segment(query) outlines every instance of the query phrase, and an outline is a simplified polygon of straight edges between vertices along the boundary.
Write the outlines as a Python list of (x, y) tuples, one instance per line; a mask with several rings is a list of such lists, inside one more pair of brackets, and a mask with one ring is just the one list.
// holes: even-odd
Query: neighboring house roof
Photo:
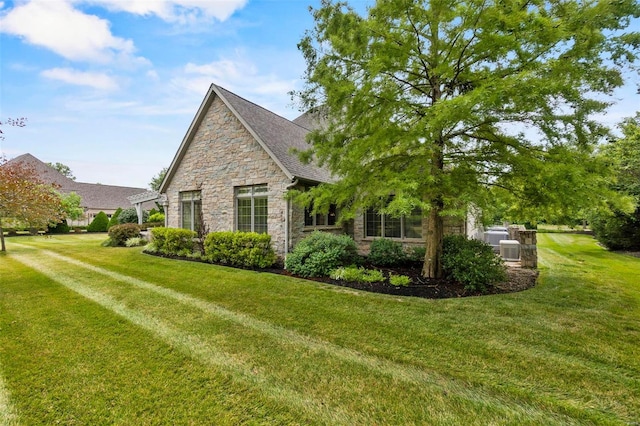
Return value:
[(282, 170), (291, 180), (300, 179), (316, 182), (329, 182), (333, 180), (328, 170), (311, 163), (307, 164), (301, 162), (294, 150), (303, 151), (311, 147), (306, 141), (306, 136), (309, 132), (308, 128), (291, 121), (212, 83), (173, 160), (159, 191), (164, 193), (166, 188), (188, 148), (214, 99), (218, 96), (236, 117)]
[[(41, 180), (45, 182), (57, 185), (61, 193), (67, 194), (71, 192), (75, 192), (82, 198), (81, 207), (94, 210), (114, 210), (120, 207), (125, 208), (129, 207), (131, 204), (127, 197), (139, 194), (148, 190), (142, 188), (118, 186), (77, 182), (65, 176), (47, 164), (30, 154), (24, 154), (11, 160), (7, 163), (21, 162), (33, 168), (36, 172)], [(143, 205), (146, 208), (151, 208), (155, 206), (154, 202)]]

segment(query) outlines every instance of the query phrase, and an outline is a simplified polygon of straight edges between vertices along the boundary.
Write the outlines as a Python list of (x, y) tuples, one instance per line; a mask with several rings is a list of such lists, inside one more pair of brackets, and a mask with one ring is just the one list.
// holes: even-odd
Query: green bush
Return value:
[(628, 250), (633, 251), (640, 250), (640, 207), (632, 214), (626, 214), (621, 212), (617, 212), (611, 215), (602, 215), (591, 219), (590, 225), (597, 240), (606, 247), (611, 250)]
[(109, 221), (108, 217), (104, 212), (100, 211), (95, 217), (91, 223), (87, 226), (87, 232), (106, 232)]
[[(118, 217), (119, 223), (123, 224), (124, 223), (138, 223), (138, 217), (135, 207), (130, 207), (132, 208), (123, 209)], [(142, 222), (146, 222), (148, 219), (148, 212), (143, 211), (143, 215)]]
[(424, 262), (424, 261), (426, 254), (426, 248), (423, 244), (423, 246), (414, 246), (410, 248), (407, 254), (407, 260), (411, 262), (420, 262), (420, 263)]
[(387, 238), (379, 238), (374, 240), (371, 244), (368, 260), (371, 264), (378, 266), (396, 266), (406, 262), (407, 257), (402, 247), (402, 244)]
[(194, 245), (195, 232), (186, 229), (158, 227), (151, 230), (152, 236), (152, 244), (157, 251), (164, 254), (177, 255), (185, 250), (192, 253)]
[(505, 266), (502, 258), (495, 254), (491, 246), (483, 241), (468, 238), (462, 235), (449, 235), (444, 238), (442, 261), (443, 269), (446, 276), (459, 282), (464, 285), (465, 289), (473, 291), (485, 291), (488, 286), (504, 280), (506, 276)]
[(122, 208), (118, 208), (111, 217), (108, 224), (107, 230), (113, 226), (117, 225), (120, 223), (119, 220), (119, 215), (121, 214), (122, 210)]
[(137, 247), (146, 245), (147, 241), (144, 238), (140, 237), (132, 237), (134, 238), (130, 238), (125, 241), (125, 246), (128, 247)]
[(116, 246), (125, 246), (128, 239), (140, 237), (140, 227), (135, 224), (127, 223), (125, 224), (115, 225), (111, 227), (108, 231), (109, 238), (114, 242)]
[(390, 274), (389, 277), (389, 283), (394, 286), (408, 286), (412, 283), (410, 277), (404, 275), (400, 275)]
[(49, 225), (47, 231), (47, 233), (52, 234), (62, 234), (69, 233), (71, 228), (69, 226), (66, 220), (63, 220), (54, 225)]
[(276, 262), (277, 257), (271, 245), (271, 236), (267, 234), (262, 234), (251, 232), (211, 232), (206, 237), (204, 243), (205, 258), (211, 262), (240, 267), (253, 268), (266, 268), (271, 266)]
[(330, 277), (333, 279), (351, 282), (370, 283), (384, 281), (384, 276), (382, 272), (378, 270), (367, 269), (351, 266), (353, 267), (341, 267), (334, 270), (330, 273)]
[(358, 258), (356, 245), (353, 239), (346, 235), (336, 235), (318, 231), (314, 231), (313, 233), (298, 243), (291, 253), (286, 257), (285, 264), (286, 269), (293, 273), (303, 277), (313, 277), (328, 276), (334, 270), (339, 267), (353, 264)]
[(150, 214), (148, 218), (148, 222), (159, 222), (164, 223), (165, 219), (165, 215), (163, 213), (157, 212), (158, 213)]

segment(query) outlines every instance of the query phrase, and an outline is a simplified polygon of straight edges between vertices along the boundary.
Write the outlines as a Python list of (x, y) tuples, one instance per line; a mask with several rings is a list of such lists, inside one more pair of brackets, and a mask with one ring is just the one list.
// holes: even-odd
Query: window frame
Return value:
[[(196, 232), (200, 224), (202, 217), (202, 190), (192, 190), (190, 191), (183, 191), (179, 192), (180, 218), (180, 228), (190, 230)], [(189, 228), (185, 227), (184, 218), (184, 206), (187, 202), (190, 206)], [(189, 199), (185, 199), (187, 195), (189, 195)]]
[[(364, 239), (386, 238), (396, 240), (422, 240), (423, 238), (422, 228), (420, 225), (420, 236), (414, 237), (407, 237), (407, 232), (408, 228), (407, 223), (407, 216), (403, 215), (397, 218), (377, 212), (374, 208), (367, 208), (363, 217), (364, 225)], [(387, 223), (387, 219), (392, 220), (400, 220), (400, 236), (386, 236)], [(369, 235), (370, 226), (369, 223), (375, 222), (369, 219), (372, 217), (375, 219), (376, 224), (376, 228), (379, 232), (379, 234), (373, 235)], [(422, 223), (422, 216), (421, 209), (417, 208), (412, 211), (412, 213), (420, 211), (420, 223)], [(418, 214), (412, 214), (409, 216), (418, 216)]]
[[(317, 213), (314, 215), (312, 215), (313, 206), (305, 207), (304, 212), (304, 227), (308, 229), (313, 228), (333, 228), (337, 227), (337, 211), (338, 213), (337, 205), (331, 203), (328, 213), (325, 214), (321, 213)], [(311, 219), (311, 224), (308, 224), (308, 219)], [(323, 222), (322, 224), (318, 224), (319, 222)], [(317, 219), (321, 218), (321, 220)]]
[[(268, 233), (268, 184), (263, 184), (240, 186), (236, 187), (234, 191), (235, 195), (234, 205), (235, 221), (234, 226), (236, 231), (246, 232)], [(240, 213), (241, 201), (250, 200), (249, 207), (249, 216), (250, 220), (249, 227), (250, 231), (245, 229), (241, 230), (241, 225), (243, 229), (246, 225), (240, 221), (241, 216)], [(256, 201), (261, 202), (257, 207), (260, 209), (264, 208), (264, 214), (259, 217), (264, 217), (264, 224), (256, 222)], [(261, 206), (263, 199), (265, 204)]]

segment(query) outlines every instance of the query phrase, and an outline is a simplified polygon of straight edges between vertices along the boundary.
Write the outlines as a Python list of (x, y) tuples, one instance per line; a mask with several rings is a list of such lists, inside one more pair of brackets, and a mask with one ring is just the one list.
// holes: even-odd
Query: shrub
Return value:
[(152, 243), (159, 253), (177, 255), (184, 250), (193, 251), (194, 244), (195, 232), (186, 229), (158, 227), (156, 228), (152, 228)]
[(337, 235), (316, 231), (298, 243), (291, 253), (286, 257), (285, 264), (286, 269), (295, 274), (305, 277), (312, 277), (327, 276), (338, 267), (353, 264), (357, 259), (357, 250), (356, 245), (353, 239), (346, 235)]
[(148, 218), (148, 222), (159, 222), (164, 223), (165, 219), (165, 215), (163, 213), (157, 212), (158, 213), (150, 214)]
[(107, 230), (113, 226), (117, 225), (120, 223), (119, 220), (119, 215), (121, 214), (122, 210), (123, 209), (119, 207), (114, 213), (111, 217), (108, 224)]
[(116, 225), (110, 228), (108, 232), (109, 238), (113, 240), (117, 246), (125, 246), (126, 241), (131, 238), (135, 238), (140, 237), (140, 229), (138, 225), (129, 223), (124, 224)]
[(371, 244), (370, 252), (368, 259), (371, 264), (378, 266), (395, 266), (404, 263), (407, 259), (407, 257), (403, 250), (402, 244), (387, 238), (377, 238)]
[(503, 260), (494, 253), (490, 245), (480, 240), (470, 239), (462, 235), (449, 235), (444, 238), (442, 259), (443, 269), (446, 276), (455, 280), (464, 285), (465, 289), (473, 291), (485, 291), (487, 286), (505, 280), (506, 272)]
[(130, 238), (125, 241), (125, 246), (128, 247), (136, 247), (143, 246), (146, 244), (146, 240), (144, 238), (140, 237), (132, 237), (134, 238)]
[(389, 281), (391, 285), (396, 286), (408, 286), (412, 283), (410, 277), (404, 275), (400, 275), (390, 274), (389, 277)]
[(370, 283), (384, 281), (384, 275), (380, 270), (365, 269), (361, 267), (351, 267), (341, 267), (334, 270), (330, 273), (330, 277), (333, 279), (351, 282)]
[(205, 237), (204, 244), (204, 250), (206, 259), (212, 262), (217, 263), (240, 267), (253, 268), (266, 268), (271, 266), (276, 262), (277, 257), (271, 245), (271, 236), (267, 234), (261, 234), (253, 232), (211, 232)]
[(107, 239), (101, 243), (101, 246), (104, 247), (117, 247), (118, 245), (116, 241), (111, 238), (109, 238)]
[(62, 234), (69, 233), (71, 228), (69, 226), (66, 220), (63, 220), (54, 225), (49, 225), (47, 231), (50, 234)]
[(409, 249), (409, 250), (407, 254), (407, 260), (411, 262), (420, 262), (420, 263), (424, 262), (424, 261), (426, 254), (426, 247), (424, 246), (414, 246)]
[(87, 232), (106, 232), (109, 221), (108, 217), (104, 212), (100, 211), (95, 217), (91, 223), (87, 226)]
[(590, 225), (597, 240), (606, 247), (611, 250), (629, 250), (631, 251), (640, 250), (640, 207), (632, 214), (627, 214), (620, 212), (616, 212), (611, 215), (601, 215), (592, 219)]
[[(123, 224), (124, 223), (138, 223), (138, 216), (135, 208), (131, 207), (123, 210), (118, 217), (119, 223)], [(148, 213), (145, 211), (143, 211), (143, 215), (142, 222), (146, 222), (148, 219)]]

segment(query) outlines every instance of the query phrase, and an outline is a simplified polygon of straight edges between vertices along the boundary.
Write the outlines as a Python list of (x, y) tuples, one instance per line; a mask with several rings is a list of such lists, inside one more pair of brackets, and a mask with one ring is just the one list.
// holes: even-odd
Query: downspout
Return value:
[[(290, 204), (290, 200), (287, 196), (286, 201), (285, 224), (285, 230), (284, 253), (285, 258), (289, 250), (289, 233), (290, 235), (289, 228), (290, 227), (289, 214), (291, 205)], [(294, 179), (289, 185), (285, 186), (285, 194), (290, 189), (294, 187), (298, 184), (298, 179)]]

